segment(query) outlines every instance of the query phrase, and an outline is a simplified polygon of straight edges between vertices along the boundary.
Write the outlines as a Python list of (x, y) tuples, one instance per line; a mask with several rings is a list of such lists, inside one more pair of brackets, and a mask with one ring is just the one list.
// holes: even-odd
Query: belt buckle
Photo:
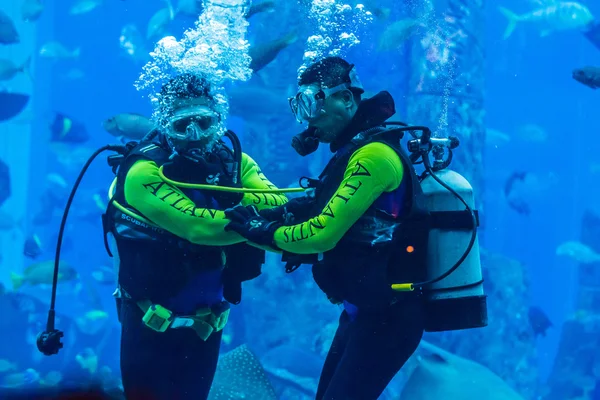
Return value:
[(165, 308), (159, 305), (151, 305), (148, 309), (142, 319), (145, 325), (150, 328), (158, 332), (164, 332), (168, 329), (172, 322), (174, 318), (173, 313)]

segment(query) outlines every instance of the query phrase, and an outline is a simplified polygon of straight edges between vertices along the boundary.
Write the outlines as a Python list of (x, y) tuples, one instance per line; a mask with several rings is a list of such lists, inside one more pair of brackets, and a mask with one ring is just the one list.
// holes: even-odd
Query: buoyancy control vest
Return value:
[[(155, 303), (165, 305), (200, 274), (213, 269), (216, 273), (215, 290), (219, 292), (221, 283), (225, 284), (224, 293), (226, 300), (237, 305), (241, 299), (241, 282), (258, 276), (264, 260), (264, 251), (242, 244), (224, 247), (196, 245), (161, 228), (150, 225), (122, 211), (110, 202), (103, 220), (105, 232), (114, 235), (119, 259), (118, 285), (135, 301), (147, 299)], [(233, 152), (221, 142), (218, 149), (197, 163), (180, 156), (171, 161), (171, 153), (162, 143), (146, 142), (139, 144), (129, 152), (120, 165), (117, 174), (117, 183), (113, 199), (134, 213), (143, 217), (142, 213), (127, 204), (124, 193), (124, 185), (127, 174), (133, 165), (140, 160), (152, 161), (159, 167), (163, 166), (165, 175), (175, 181), (195, 183), (214, 184), (217, 176), (219, 186), (241, 187), (239, 179), (234, 185), (232, 166)], [(205, 208), (223, 210), (239, 203), (243, 194), (179, 188), (184, 194), (193, 200), (197, 208)], [(218, 273), (226, 266), (222, 278)]]
[(390, 289), (390, 282), (414, 282), (423, 280), (426, 273), (428, 230), (428, 215), (418, 176), (408, 156), (401, 146), (402, 133), (395, 128), (379, 126), (360, 133), (353, 138), (351, 142), (339, 150), (325, 168), (315, 189), (315, 215), (322, 211), (341, 183), (350, 158), (356, 151), (370, 143), (379, 142), (391, 147), (399, 156), (404, 169), (403, 179), (399, 187), (391, 192), (382, 194), (348, 231), (333, 249), (323, 254), (322, 260), (313, 265), (313, 275), (316, 282), (332, 301), (347, 301), (362, 308), (380, 307), (391, 303), (400, 296), (414, 296), (415, 292), (399, 294)]

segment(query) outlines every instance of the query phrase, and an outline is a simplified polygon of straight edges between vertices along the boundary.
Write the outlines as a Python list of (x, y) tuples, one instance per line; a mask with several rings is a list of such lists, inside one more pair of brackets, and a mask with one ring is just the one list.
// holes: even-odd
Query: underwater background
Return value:
[[(600, 15), (600, 2), (587, 0), (575, 4), (550, 0), (408, 0), (312, 0), (254, 0), (247, 36), (255, 65), (252, 79), (225, 87), (229, 102), (228, 127), (239, 135), (244, 149), (277, 187), (296, 187), (299, 176), (317, 176), (331, 155), (327, 148), (303, 159), (290, 148), (291, 137), (302, 130), (289, 109), (287, 98), (295, 93), (297, 73), (315, 26), (342, 13), (349, 13), (341, 30), (355, 35), (358, 39), (339, 53), (355, 66), (368, 96), (387, 89), (397, 102), (394, 120), (429, 126), (437, 137), (456, 136), (461, 140), (451, 168), (466, 176), (473, 186), (481, 218), (479, 233), (490, 326), (476, 330), (425, 334), (424, 340), (459, 356), (452, 365), (431, 365), (430, 370), (418, 375), (420, 348), (380, 398), (385, 399), (476, 398), (468, 392), (468, 375), (488, 390), (485, 399), (600, 400), (600, 93), (600, 49), (584, 33)], [(182, 37), (202, 13), (201, 1), (123, 0), (0, 0), (0, 389), (58, 387), (88, 380), (119, 391), (119, 329), (114, 301), (115, 278), (111, 259), (105, 251), (101, 220), (113, 174), (103, 154), (90, 166), (76, 195), (65, 230), (57, 302), (57, 328), (65, 333), (63, 350), (53, 357), (44, 356), (36, 349), (35, 338), (45, 328), (58, 229), (69, 193), (83, 165), (98, 147), (123, 140), (111, 122), (152, 116), (150, 96), (134, 87), (158, 40), (166, 36)], [(313, 399), (320, 371), (341, 311), (320, 292), (306, 266), (288, 276), (277, 255), (269, 255), (260, 278), (244, 284), (244, 301), (234, 308), (224, 335), (221, 362), (212, 399), (235, 399), (242, 392), (252, 399), (270, 399), (272, 385), (280, 399)], [(406, 395), (403, 386), (433, 387), (445, 376), (456, 383), (445, 393)], [(237, 373), (262, 366), (267, 383), (255, 374)], [(512, 17), (517, 27), (511, 32), (506, 30)], [(573, 79), (582, 68), (587, 78)], [(351, 17), (366, 11), (370, 18)], [(320, 8), (331, 12), (313, 15)]]

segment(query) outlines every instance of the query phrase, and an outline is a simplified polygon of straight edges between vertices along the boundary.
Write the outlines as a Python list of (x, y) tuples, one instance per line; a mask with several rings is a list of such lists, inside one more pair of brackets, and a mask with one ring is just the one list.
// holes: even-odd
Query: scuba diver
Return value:
[[(289, 101), (291, 108), (299, 122), (308, 121), (308, 129), (293, 139), (293, 146), (302, 156), (314, 152), (320, 143), (328, 143), (334, 155), (317, 182), (308, 178), (309, 186), (316, 188), (314, 195), (292, 199), (285, 206), (259, 212), (251, 207), (239, 206), (224, 212), (232, 221), (225, 229), (236, 231), (252, 242), (282, 251), (290, 269), (301, 263), (313, 263), (313, 275), (316, 282), (334, 304), (344, 304), (339, 325), (324, 365), (317, 391), (316, 399), (357, 400), (377, 399), (418, 346), (424, 331), (424, 323), (422, 301), (416, 292), (396, 294), (387, 282), (386, 274), (391, 258), (398, 259), (395, 248), (398, 225), (403, 224), (402, 234), (410, 236), (416, 250), (427, 240), (427, 231), (418, 225), (419, 216), (423, 211), (418, 197), (420, 189), (418, 177), (400, 145), (398, 134), (381, 127), (395, 112), (395, 105), (390, 93), (383, 91), (368, 99), (361, 99), (363, 89), (353, 65), (338, 57), (327, 57), (307, 68), (299, 77), (299, 93)], [(397, 279), (415, 282), (422, 280), (424, 258), (419, 252), (410, 264), (405, 264)], [(320, 254), (323, 259), (310, 261), (300, 255)]]
[[(338, 327), (323, 367), (316, 395), (317, 400), (376, 400), (419, 345), (424, 331), (431, 332), (476, 328), (487, 326), (487, 305), (484, 293), (476, 230), (479, 223), (470, 183), (456, 172), (447, 170), (452, 158), (452, 149), (458, 146), (457, 138), (432, 138), (429, 128), (388, 121), (395, 112), (394, 100), (385, 90), (370, 98), (361, 99), (364, 90), (353, 65), (338, 57), (327, 57), (306, 68), (299, 77), (299, 90), (295, 97), (289, 99), (291, 108), (299, 122), (308, 122), (308, 129), (293, 138), (292, 145), (301, 157), (314, 152), (320, 143), (327, 143), (334, 154), (318, 179), (301, 178), (300, 185), (310, 190), (308, 195), (292, 199), (283, 206), (263, 210), (243, 205), (224, 211), (231, 221), (224, 230), (233, 230), (254, 243), (282, 253), (288, 273), (305, 264), (311, 264), (314, 280), (332, 303), (343, 305)], [(405, 131), (415, 138), (407, 143), (410, 156), (400, 146)], [(412, 164), (424, 163), (425, 172), (418, 176)], [(449, 268), (446, 258), (458, 261)]]
[[(119, 162), (114, 194), (103, 217), (105, 233), (116, 247), (115, 257), (118, 264), (118, 288), (115, 294), (122, 328), (121, 349), (121, 367), (123, 386), (126, 398), (136, 400), (171, 399), (206, 399), (215, 373), (223, 328), (228, 319), (230, 303), (237, 304), (241, 298), (241, 282), (258, 277), (264, 260), (264, 251), (245, 244), (246, 239), (234, 232), (223, 230), (228, 223), (223, 210), (239, 204), (253, 204), (259, 209), (281, 205), (287, 202), (285, 195), (269, 193), (275, 189), (252, 158), (242, 152), (236, 134), (222, 128), (216, 100), (207, 81), (194, 74), (182, 74), (172, 79), (163, 86), (159, 95), (158, 108), (162, 119), (155, 141), (142, 140)], [(234, 188), (258, 189), (263, 195)], [(223, 136), (232, 141), (231, 149), (223, 140)]]

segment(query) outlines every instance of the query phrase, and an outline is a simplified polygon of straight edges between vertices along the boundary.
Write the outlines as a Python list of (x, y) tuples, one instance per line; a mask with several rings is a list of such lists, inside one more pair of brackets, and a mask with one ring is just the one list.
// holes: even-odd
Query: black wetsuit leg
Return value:
[(389, 383), (417, 348), (423, 334), (422, 310), (418, 302), (392, 305), (384, 312), (377, 314), (360, 313), (353, 322), (345, 311), (341, 315), (339, 325), (324, 365), (317, 392), (316, 400), (377, 400)]
[(121, 345), (121, 372), (126, 400), (203, 400), (207, 398), (215, 374), (222, 332), (214, 333), (206, 342), (200, 339), (192, 329), (170, 329), (162, 333), (156, 332), (145, 326), (142, 321), (142, 313), (136, 304), (130, 301), (123, 301), (120, 308), (120, 318), (122, 326)]

